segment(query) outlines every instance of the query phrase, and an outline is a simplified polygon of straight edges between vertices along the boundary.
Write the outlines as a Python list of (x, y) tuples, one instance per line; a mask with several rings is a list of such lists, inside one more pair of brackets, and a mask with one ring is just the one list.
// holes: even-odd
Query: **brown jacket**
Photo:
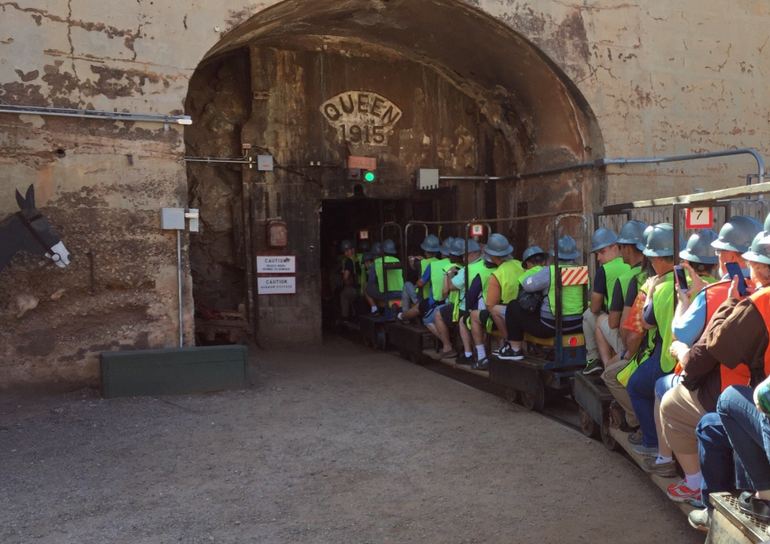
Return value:
[(721, 392), (720, 364), (730, 368), (735, 368), (743, 362), (749, 365), (752, 375), (752, 383), (757, 383), (764, 378), (764, 355), (768, 342), (768, 331), (760, 314), (749, 298), (739, 301), (727, 299), (717, 310), (708, 324), (705, 331), (681, 362), (683, 369), (683, 385), (692, 391), (697, 391), (698, 400), (707, 411), (715, 411), (716, 402)]

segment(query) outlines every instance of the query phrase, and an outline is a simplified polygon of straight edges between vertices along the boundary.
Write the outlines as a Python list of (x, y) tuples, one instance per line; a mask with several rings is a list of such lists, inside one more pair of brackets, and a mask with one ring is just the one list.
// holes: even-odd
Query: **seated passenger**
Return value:
[[(401, 301), (401, 311), (398, 315), (399, 320), (406, 321), (418, 317), (422, 313), (419, 306), (421, 300), (435, 300), (432, 295), (431, 290), (431, 276), (432, 270), (430, 265), (437, 260), (440, 252), (440, 243), (438, 238), (434, 235), (428, 235), (423, 241), (420, 246), (424, 253), (424, 257), (419, 259), (420, 278), (415, 282), (405, 281)], [(409, 263), (411, 268), (412, 262)]]
[(373, 301), (371, 308), (371, 313), (377, 313), (380, 307), (387, 308), (389, 301), (400, 300), (403, 287), (403, 277), (401, 269), (394, 269), (386, 270), (387, 265), (400, 265), (400, 260), (395, 256), (397, 253), (396, 246), (393, 240), (388, 239), (383, 242), (382, 247), (383, 255), (378, 255), (375, 259), (373, 268), (370, 271), (367, 292), (369, 299)]
[[(471, 311), (471, 319), (472, 335), (476, 346), (477, 360), (473, 368), (487, 371), (489, 363), (484, 342), (484, 333), (487, 323), (487, 317), (490, 306), (500, 305), (505, 295), (515, 299), (516, 294), (512, 295), (511, 282), (516, 281), (517, 290), (518, 292), (518, 277), (524, 272), (518, 261), (509, 259), (514, 249), (505, 236), (498, 233), (492, 233), (489, 237), (484, 250), (485, 257), (489, 258), (495, 268), (489, 277), (483, 293), (483, 298), (478, 304), (478, 310)], [(506, 266), (505, 272), (500, 273), (502, 266)], [(501, 287), (502, 283), (507, 287), (504, 291)], [(498, 330), (505, 331), (504, 326)], [(506, 263), (515, 263), (510, 265)]]
[[(526, 278), (522, 285), (523, 290), (529, 293), (541, 293), (543, 297), (540, 307), (539, 319), (532, 319), (531, 314), (524, 310), (518, 300), (510, 301), (505, 314), (507, 335), (507, 341), (497, 355), (500, 359), (511, 360), (521, 360), (524, 356), (522, 345), (525, 332), (540, 338), (549, 338), (554, 336), (556, 323), (555, 317), (557, 300), (555, 275), (557, 271), (557, 266), (553, 264)], [(575, 332), (582, 329), (583, 313), (585, 306), (582, 286), (564, 286), (561, 295), (562, 331), (567, 332)], [(575, 240), (569, 236), (563, 236), (559, 241), (558, 254), (558, 268), (576, 265), (575, 260), (580, 255)]]
[(597, 345), (596, 336), (597, 319), (602, 315), (606, 315), (605, 310), (609, 308), (609, 298), (618, 278), (624, 274), (630, 271), (631, 267), (623, 261), (618, 244), (618, 236), (611, 230), (603, 227), (596, 230), (593, 235), (591, 252), (596, 254), (598, 264), (593, 284), (593, 291), (590, 298), (590, 307), (584, 312), (583, 321), (583, 329), (585, 337), (587, 364), (583, 373), (587, 375), (601, 372), (603, 368)]
[[(720, 351), (728, 348), (735, 351), (734, 342), (741, 342), (743, 331), (727, 336), (733, 325), (731, 316), (737, 308), (737, 298), (728, 298), (710, 317), (705, 333), (690, 350), (684, 345), (680, 348), (672, 347), (682, 367), (681, 379), (663, 395), (660, 407), (660, 417), (663, 436), (681, 465), (686, 478), (677, 484), (669, 486), (667, 493), (671, 499), (680, 502), (701, 501), (702, 479), (695, 430), (700, 420), (708, 412), (715, 410), (718, 394), (731, 385), (748, 386), (751, 382), (752, 371), (741, 363), (752, 359), (737, 359)], [(749, 265), (757, 292), (766, 286), (770, 286), (770, 240), (763, 231), (757, 235), (749, 251), (743, 254)], [(673, 460), (667, 460), (670, 470), (665, 470), (664, 460), (658, 459), (656, 463), (648, 463), (649, 472), (675, 476)]]
[[(648, 225), (642, 221), (631, 220), (622, 227), (617, 241), (623, 261), (629, 266), (630, 270), (620, 275), (614, 285), (607, 314), (602, 314), (597, 318), (596, 331), (596, 342), (602, 364), (605, 367), (621, 358), (624, 353), (628, 351), (625, 341), (627, 335), (620, 326), (623, 316), (623, 309), (632, 307), (639, 287), (647, 277), (643, 271), (644, 259), (644, 232)], [(585, 368), (584, 373), (595, 368)], [(626, 304), (629, 298), (631, 303)]]
[[(640, 433), (629, 437), (635, 452), (642, 455), (657, 455), (658, 442), (654, 415), (655, 397), (655, 384), (659, 377), (673, 372), (675, 361), (669, 350), (673, 338), (672, 327), (674, 308), (673, 248), (674, 244), (674, 234), (672, 225), (663, 222), (647, 230), (647, 239), (644, 254), (648, 259), (656, 275), (650, 278), (646, 284), (647, 300), (644, 309), (644, 326), (647, 330), (647, 338), (642, 348), (621, 368), (608, 367), (603, 374), (604, 381), (619, 403), (627, 409), (629, 400), (640, 426)], [(627, 397), (619, 393), (619, 386), (625, 386)]]
[[(481, 248), (475, 240), (469, 239), (467, 249), (467, 255), (469, 264), (461, 268), (453, 267), (449, 269), (445, 281), (445, 292), (450, 293), (449, 297), (452, 301), (452, 312), (448, 315), (443, 312), (438, 312), (435, 323), (440, 335), (445, 333), (449, 338), (450, 332), (450, 326), (457, 322), (464, 349), (464, 354), (456, 356), (458, 364), (469, 364), (473, 363), (472, 354), (472, 342), (471, 333), (464, 324), (467, 315), (466, 300), (466, 274), (468, 274), (469, 291), (473, 289), (478, 290), (482, 281), (481, 274), (491, 275), (491, 270), (486, 269), (481, 258)], [(465, 239), (457, 238), (454, 243), (450, 255), (465, 262), (466, 250)]]

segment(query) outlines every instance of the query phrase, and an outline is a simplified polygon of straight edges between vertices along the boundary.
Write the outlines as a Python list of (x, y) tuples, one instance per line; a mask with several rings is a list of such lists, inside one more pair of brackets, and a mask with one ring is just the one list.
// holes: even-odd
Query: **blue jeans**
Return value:
[(642, 445), (646, 447), (657, 447), (658, 441), (654, 416), (655, 387), (656, 381), (664, 375), (660, 365), (660, 349), (658, 348), (652, 355), (635, 370), (628, 383), (627, 390), (642, 432)]
[(770, 451), (770, 420), (768, 416), (758, 411), (754, 404), (752, 396), (753, 391), (750, 387), (742, 386), (730, 386), (721, 395), (717, 403), (717, 410), (730, 442), (733, 448), (735, 457), (739, 459), (746, 471), (752, 490), (770, 490), (770, 461), (768, 455)]
[(735, 457), (725, 429), (718, 414), (714, 412), (709, 412), (702, 417), (696, 428), (696, 433), (698, 440), (699, 461), (703, 478), (701, 489), (703, 502), (708, 508), (713, 508), (709, 502), (709, 494), (715, 492), (730, 492), (736, 489), (745, 490), (751, 487), (739, 459)]
[(665, 393), (669, 390), (672, 389), (682, 381), (682, 375), (673, 374), (668, 374), (661, 377), (655, 382), (655, 396), (658, 401), (660, 401)]

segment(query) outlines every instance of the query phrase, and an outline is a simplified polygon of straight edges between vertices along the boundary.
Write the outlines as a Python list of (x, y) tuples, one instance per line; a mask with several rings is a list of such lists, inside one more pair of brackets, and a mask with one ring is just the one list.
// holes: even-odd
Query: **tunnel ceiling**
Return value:
[(357, 42), (392, 50), (402, 56), (431, 66), (476, 100), (485, 116), (504, 133), (518, 151), (517, 163), (527, 170), (600, 156), (603, 150), (597, 125), (589, 106), (564, 74), (534, 45), (505, 25), (477, 9), (457, 0), (316, 0), (312, 1), (287, 0), (257, 14), (230, 32), (206, 54), (207, 59), (250, 44), (291, 47), (314, 40), (337, 44)]

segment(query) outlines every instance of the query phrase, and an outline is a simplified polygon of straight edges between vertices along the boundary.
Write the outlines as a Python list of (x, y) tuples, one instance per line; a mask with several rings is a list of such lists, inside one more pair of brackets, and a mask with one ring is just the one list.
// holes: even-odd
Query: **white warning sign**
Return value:
[(258, 278), (258, 294), (263, 295), (273, 295), (296, 294), (296, 278), (292, 276), (286, 277), (262, 277)]
[(283, 274), (281, 273), (291, 274), (296, 273), (296, 256), (257, 256), (257, 273), (274, 274)]

